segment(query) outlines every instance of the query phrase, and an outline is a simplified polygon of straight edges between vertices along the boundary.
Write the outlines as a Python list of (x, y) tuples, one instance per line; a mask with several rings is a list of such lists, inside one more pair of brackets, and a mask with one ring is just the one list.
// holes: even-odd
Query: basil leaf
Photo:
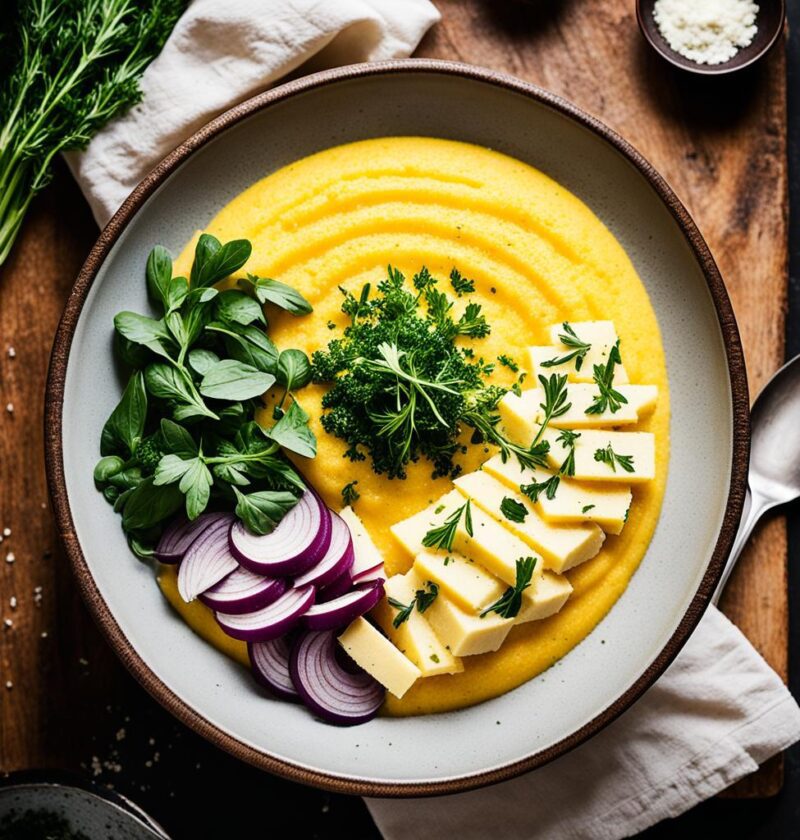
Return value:
[(248, 275), (247, 279), (239, 282), (243, 287), (251, 289), (258, 301), (262, 304), (269, 302), (297, 316), (311, 313), (314, 309), (311, 305), (301, 294), (291, 287), (283, 283), (267, 278), (260, 278), (253, 275)]
[(144, 372), (145, 383), (150, 394), (161, 399), (176, 400), (183, 402), (192, 403), (195, 399), (186, 381), (181, 375), (179, 371), (170, 364), (157, 362), (149, 365)]
[(154, 319), (128, 311), (118, 313), (114, 319), (115, 328), (122, 336), (135, 344), (143, 345), (152, 351), (162, 356), (169, 356), (164, 346), (163, 342), (171, 342), (171, 336), (163, 321)]
[(217, 238), (209, 234), (202, 234), (199, 238), (195, 250), (195, 257), (190, 274), (190, 285), (193, 289), (210, 285), (202, 280), (210, 273), (210, 269), (214, 256), (222, 248), (221, 244)]
[(226, 352), (233, 358), (267, 373), (275, 374), (279, 355), (277, 348), (263, 331), (254, 326), (245, 326), (234, 324), (210, 323), (207, 329), (223, 334)]
[(198, 452), (198, 447), (192, 435), (182, 426), (166, 418), (161, 420), (160, 429), (165, 448), (172, 454), (187, 458), (196, 456)]
[(125, 501), (123, 511), (123, 528), (128, 531), (150, 528), (174, 514), (184, 504), (184, 497), (177, 485), (172, 484), (161, 486), (155, 486), (153, 478), (148, 478), (135, 489), (130, 492)]
[(116, 331), (114, 333), (114, 340), (115, 348), (123, 362), (132, 368), (137, 369), (144, 368), (151, 359), (150, 353), (147, 347), (132, 342)]
[(311, 458), (315, 457), (317, 444), (315, 436), (308, 425), (309, 416), (295, 400), (282, 417), (268, 432), (269, 437), (284, 448), (303, 456)]
[(213, 366), (204, 376), (199, 386), (201, 394), (210, 398), (230, 400), (245, 400), (259, 396), (266, 392), (275, 383), (275, 377), (270, 374), (262, 372), (251, 366), (232, 359), (224, 359)]
[(191, 286), (196, 287), (205, 287), (210, 286), (224, 279), (242, 267), (250, 257), (252, 249), (251, 243), (247, 240), (234, 240), (223, 245), (214, 237), (204, 233), (199, 239), (195, 254), (195, 262), (192, 269), (191, 278)]
[(188, 280), (183, 276), (173, 278), (168, 288), (166, 298), (167, 312), (172, 312), (179, 309), (189, 293), (189, 289)]
[(200, 299), (192, 299), (191, 296), (187, 300), (187, 306), (184, 307), (183, 320), (185, 335), (185, 341), (183, 346), (191, 346), (197, 339), (210, 320), (211, 316), (211, 308), (204, 302)]
[(220, 292), (215, 304), (217, 318), (225, 322), (240, 324), (245, 326), (257, 321), (266, 325), (266, 320), (260, 304), (255, 300), (242, 292), (234, 290)]
[(172, 281), (172, 260), (168, 251), (162, 245), (157, 245), (151, 250), (146, 262), (146, 283), (151, 298), (162, 306), (165, 312), (169, 310), (169, 291)]
[(198, 374), (202, 376), (215, 364), (220, 360), (218, 355), (211, 350), (203, 349), (194, 349), (188, 355), (188, 362), (191, 368)]
[(188, 338), (184, 320), (178, 312), (173, 311), (166, 315), (165, 320), (167, 326), (170, 332), (179, 346), (183, 347), (188, 344), (187, 339)]
[(245, 495), (234, 486), (237, 502), (235, 513), (253, 533), (261, 535), (270, 533), (283, 517), (298, 501), (297, 497), (286, 491), (274, 491), (268, 490), (255, 492)]
[(143, 435), (147, 413), (148, 402), (144, 378), (141, 372), (136, 372), (130, 377), (119, 403), (112, 412), (103, 428), (101, 436), (101, 455), (120, 455), (131, 457)]
[(278, 359), (276, 374), (278, 382), (285, 387), (287, 391), (296, 390), (304, 387), (311, 381), (312, 370), (309, 360), (305, 353), (297, 349), (288, 349), (281, 352)]
[(194, 520), (207, 506), (210, 496), (210, 489), (213, 483), (212, 475), (208, 468), (199, 457), (190, 461), (190, 467), (184, 474), (179, 484), (179, 490), (186, 495), (186, 512), (189, 519)]
[(184, 459), (177, 455), (173, 454), (168, 454), (161, 458), (156, 468), (153, 482), (156, 486), (160, 486), (174, 483), (179, 481), (190, 469), (196, 458)]

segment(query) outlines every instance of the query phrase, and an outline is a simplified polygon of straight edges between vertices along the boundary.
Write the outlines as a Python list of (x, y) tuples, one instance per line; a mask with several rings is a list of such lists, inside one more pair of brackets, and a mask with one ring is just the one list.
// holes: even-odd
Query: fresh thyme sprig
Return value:
[(611, 467), (612, 471), (616, 472), (616, 468), (618, 464), (625, 472), (634, 472), (633, 456), (627, 455), (619, 455), (613, 449), (610, 442), (606, 448), (599, 448), (595, 451), (594, 456), (595, 461), (606, 463)]
[(599, 390), (592, 403), (586, 410), (585, 414), (601, 414), (608, 410), (615, 414), (621, 408), (621, 404), (628, 404), (625, 396), (613, 388), (613, 383), (616, 365), (621, 363), (620, 342), (618, 339), (614, 346), (610, 349), (608, 359), (605, 365), (593, 365), (593, 379)]
[(433, 528), (424, 535), (422, 545), (428, 548), (437, 548), (451, 551), (456, 532), (463, 514), (465, 528), (469, 536), (473, 537), (473, 525), (471, 511), (471, 500), (468, 501), (451, 513), (442, 525)]
[(393, 627), (396, 629), (409, 619), (415, 607), (420, 613), (424, 613), (438, 597), (439, 591), (438, 585), (429, 581), (427, 584), (428, 589), (422, 589), (416, 590), (415, 595), (411, 602), (406, 605), (394, 598), (388, 597), (388, 604), (399, 611), (392, 621)]
[(494, 611), (503, 618), (510, 619), (515, 618), (519, 613), (522, 603), (522, 593), (529, 587), (537, 561), (535, 557), (530, 556), (516, 560), (516, 577), (514, 586), (507, 589), (499, 600), (482, 611), (481, 618)]
[(575, 370), (580, 371), (585, 357), (591, 348), (591, 344), (580, 341), (574, 330), (566, 320), (562, 325), (564, 332), (558, 335), (559, 339), (564, 345), (573, 349), (564, 355), (542, 362), (542, 367), (549, 368), (561, 365), (575, 359)]
[(560, 483), (560, 475), (554, 474), (544, 481), (540, 482), (533, 482), (528, 484), (520, 485), (520, 491), (530, 499), (533, 503), (537, 502), (541, 494), (544, 494), (547, 498), (552, 500), (554, 498)]

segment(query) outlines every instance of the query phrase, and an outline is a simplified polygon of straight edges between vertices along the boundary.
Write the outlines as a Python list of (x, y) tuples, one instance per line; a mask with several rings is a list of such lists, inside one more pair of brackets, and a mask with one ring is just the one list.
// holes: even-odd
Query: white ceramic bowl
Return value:
[[(558, 756), (599, 730), (635, 701), (675, 656), (705, 609), (728, 552), (741, 508), (748, 454), (748, 397), (742, 355), (733, 314), (722, 282), (706, 246), (682, 205), (649, 163), (610, 130), (562, 100), (516, 79), (465, 65), (421, 60), (345, 68), (297, 80), (246, 102), (215, 120), (171, 154), (133, 193), (101, 235), (79, 277), (57, 334), (48, 386), (47, 449), (49, 475), (58, 522), (86, 600), (119, 655), (138, 679), (174, 714), (214, 742), (251, 763), (293, 779), (346, 792), (379, 795), (415, 795), (458, 791), (507, 778)], [(129, 553), (116, 516), (94, 487), (92, 477), (101, 426), (120, 396), (121, 379), (111, 357), (112, 317), (119, 309), (145, 310), (145, 285), (139, 281), (148, 251), (156, 241), (176, 251), (224, 205), (253, 182), (292, 161), (336, 144), (370, 137), (414, 134), (456, 139), (491, 147), (538, 167), (585, 201), (623, 244), (647, 288), (662, 330), (670, 380), (673, 418), (669, 478), (661, 518), (649, 550), (626, 592), (596, 630), (552, 669), (504, 696), (455, 713), (401, 719), (379, 718), (356, 728), (336, 728), (315, 720), (304, 708), (264, 697), (245, 670), (196, 637), (170, 609), (154, 583), (152, 570)]]

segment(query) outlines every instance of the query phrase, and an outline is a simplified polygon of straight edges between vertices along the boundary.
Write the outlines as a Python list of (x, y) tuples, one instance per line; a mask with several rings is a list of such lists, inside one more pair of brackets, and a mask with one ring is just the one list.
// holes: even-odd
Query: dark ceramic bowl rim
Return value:
[[(745, 366), (737, 325), (726, 289), (712, 254), (688, 212), (660, 174), (632, 146), (604, 124), (558, 96), (509, 75), (463, 63), (426, 59), (408, 59), (341, 67), (294, 80), (249, 99), (217, 117), (169, 154), (134, 190), (101, 233), (80, 272), (61, 319), (55, 339), (47, 380), (45, 410), (45, 456), (50, 495), (60, 533), (85, 602), (119, 657), (135, 677), (166, 709), (205, 738), (242, 760), (290, 780), (342, 793), (378, 797), (408, 797), (457, 793), (506, 780), (546, 764), (586, 741), (628, 709), (660, 676), (685, 644), (710, 602), (734, 540), (743, 505), (749, 456), (749, 400)], [(95, 584), (78, 541), (68, 500), (63, 463), (62, 412), (69, 353), (79, 316), (98, 271), (123, 230), (154, 191), (189, 156), (231, 126), (257, 112), (310, 90), (357, 78), (416, 73), (455, 76), (509, 90), (555, 110), (600, 137), (622, 154), (645, 178), (675, 219), (703, 272), (716, 309), (726, 353), (732, 398), (733, 438), (731, 476), (723, 521), (709, 564), (697, 590), (673, 635), (635, 683), (587, 724), (555, 744), (502, 767), (455, 778), (428, 782), (382, 782), (344, 777), (302, 767), (258, 750), (225, 732), (186, 703), (155, 675), (127, 639)]]
[(762, 48), (754, 53), (744, 62), (731, 64), (735, 58), (718, 65), (704, 65), (682, 57), (681, 60), (676, 59), (676, 54), (669, 46), (665, 47), (658, 40), (654, 39), (644, 20), (642, 5), (650, 0), (636, 0), (636, 13), (638, 26), (643, 36), (652, 49), (662, 58), (676, 68), (687, 72), (705, 76), (718, 76), (730, 74), (751, 66), (771, 51), (783, 32), (786, 18), (786, 0), (774, 0), (780, 3), (780, 13), (777, 25), (774, 32)]

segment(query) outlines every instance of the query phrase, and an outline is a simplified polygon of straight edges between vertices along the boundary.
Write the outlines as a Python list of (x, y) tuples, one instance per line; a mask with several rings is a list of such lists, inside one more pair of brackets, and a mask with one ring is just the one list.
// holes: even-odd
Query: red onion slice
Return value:
[(385, 689), (369, 675), (359, 669), (355, 674), (346, 670), (336, 657), (336, 639), (333, 631), (310, 631), (300, 636), (293, 648), (290, 660), (290, 671), (293, 683), (306, 706), (324, 720), (337, 725), (356, 725), (367, 721), (375, 716), (385, 697)]
[(382, 562), (381, 564), (370, 569), (365, 570), (358, 573), (353, 576), (352, 581), (353, 585), (357, 586), (375, 581), (384, 581), (386, 578), (385, 570)]
[(228, 543), (228, 535), (234, 516), (229, 513), (216, 519), (191, 543), (180, 564), (178, 574), (178, 591), (185, 602), (190, 602), (201, 593), (213, 586), (238, 567), (238, 562), (231, 552)]
[(344, 521), (335, 513), (331, 512), (331, 538), (329, 546), (324, 556), (306, 572), (295, 579), (293, 584), (295, 588), (309, 584), (321, 587), (331, 583), (353, 566), (354, 554), (352, 540), (349, 529)]
[(237, 520), (231, 529), (230, 540), (231, 549), (243, 566), (256, 573), (274, 577), (286, 575), (298, 575), (308, 570), (324, 556), (330, 544), (332, 527), (331, 513), (315, 493), (309, 490), (303, 494), (300, 500), (283, 518), (271, 533), (259, 536), (251, 533), (241, 521)]
[(338, 597), (352, 589), (352, 582), (351, 573), (352, 569), (348, 569), (328, 585), (322, 588), (318, 593), (317, 602), (326, 602)]
[(265, 686), (274, 696), (291, 701), (298, 701), (300, 697), (292, 681), (289, 666), (289, 660), (293, 644), (292, 637), (285, 635), (272, 640), (261, 642), (252, 642), (248, 644), (248, 652), (254, 677), (256, 681)]
[(162, 534), (155, 550), (155, 556), (161, 563), (170, 564), (179, 562), (194, 540), (217, 519), (224, 518), (226, 514), (218, 512), (202, 513), (196, 520), (190, 520), (185, 517), (177, 517), (168, 524)]
[(244, 614), (215, 613), (216, 619), (224, 631), (233, 638), (249, 642), (268, 641), (279, 637), (290, 631), (306, 611), (313, 605), (315, 597), (315, 588), (310, 585), (299, 589), (289, 589), (275, 601), (259, 610)]
[(285, 580), (278, 578), (267, 578), (239, 566), (215, 585), (199, 595), (199, 600), (216, 611), (231, 614), (241, 614), (256, 611), (273, 602), (285, 592), (288, 586)]
[(372, 609), (380, 600), (383, 595), (383, 582), (374, 581), (361, 588), (356, 588), (332, 600), (311, 606), (303, 616), (303, 622), (310, 630), (330, 630), (346, 626), (355, 619)]

